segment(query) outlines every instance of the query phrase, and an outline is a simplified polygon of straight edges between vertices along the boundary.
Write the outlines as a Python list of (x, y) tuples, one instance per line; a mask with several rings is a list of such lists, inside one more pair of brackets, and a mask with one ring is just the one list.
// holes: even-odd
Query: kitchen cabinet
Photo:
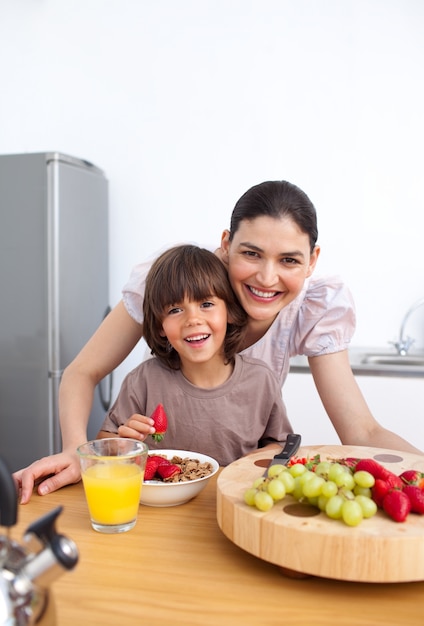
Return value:
[[(358, 384), (375, 418), (385, 427), (395, 432), (420, 449), (424, 451), (424, 378), (389, 377), (379, 376), (355, 376)], [(315, 386), (312, 376), (309, 372), (301, 373), (290, 372), (283, 388), (283, 396), (291, 423), (295, 432), (299, 432), (302, 436), (302, 444), (307, 445), (341, 443), (324, 409)]]

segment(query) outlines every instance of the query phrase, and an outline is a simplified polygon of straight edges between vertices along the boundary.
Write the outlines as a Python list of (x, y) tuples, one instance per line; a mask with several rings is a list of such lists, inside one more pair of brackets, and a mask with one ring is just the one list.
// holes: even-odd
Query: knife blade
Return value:
[(287, 437), (286, 442), (282, 451), (275, 455), (268, 466), (263, 475), (263, 477), (267, 477), (269, 468), (273, 465), (277, 464), (281, 464), (286, 465), (292, 456), (296, 453), (300, 446), (301, 442), (301, 434), (289, 434)]

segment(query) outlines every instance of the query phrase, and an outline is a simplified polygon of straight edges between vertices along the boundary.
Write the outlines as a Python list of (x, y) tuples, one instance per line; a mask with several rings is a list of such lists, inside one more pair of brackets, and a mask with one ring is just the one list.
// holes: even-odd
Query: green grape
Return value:
[(307, 471), (307, 469), (304, 464), (299, 463), (295, 463), (297, 464), (292, 465), (289, 469), (290, 474), (295, 478), (303, 474)]
[(373, 497), (372, 496), (372, 492), (370, 488), (360, 487), (359, 485), (355, 485), (353, 492), (355, 496), (359, 496), (360, 495), (369, 498)]
[(318, 497), (317, 504), (318, 508), (322, 511), (325, 512), (326, 506), (329, 499), (329, 498), (322, 494)]
[(268, 511), (272, 508), (274, 504), (274, 500), (268, 492), (264, 491), (258, 491), (254, 498), (255, 505), (259, 510), (264, 512)]
[(341, 508), (342, 518), (345, 523), (350, 526), (356, 526), (362, 521), (363, 517), (363, 512), (360, 503), (355, 500), (345, 500), (343, 503)]
[(375, 479), (369, 472), (362, 470), (353, 473), (353, 478), (356, 484), (361, 487), (365, 488), (369, 488), (373, 487), (375, 483)]
[(323, 477), (317, 476), (313, 473), (312, 477), (306, 481), (303, 485), (303, 495), (308, 498), (317, 498), (322, 492), (322, 488), (326, 481)]
[(269, 478), (272, 478), (279, 475), (282, 471), (286, 470), (286, 467), (282, 464), (276, 464), (271, 466), (268, 470), (268, 474), (267, 474)]
[(337, 485), (337, 478), (343, 475), (346, 471), (345, 467), (338, 463), (332, 463), (329, 469), (328, 476), (328, 480), (335, 482)]
[(288, 494), (293, 492), (295, 484), (295, 478), (291, 475), (289, 471), (282, 471), (278, 476), (278, 480), (282, 482), (285, 488), (286, 492)]
[(326, 481), (322, 486), (321, 492), (327, 499), (337, 494), (338, 493), (338, 489), (337, 484), (332, 481)]
[(338, 489), (338, 495), (340, 495), (343, 499), (348, 500), (354, 500), (354, 496), (355, 498), (353, 491), (345, 487), (342, 487)]
[(303, 486), (301, 482), (300, 481), (301, 476), (297, 476), (294, 480), (294, 487), (291, 493), (291, 494), (296, 500), (300, 500), (303, 496)]
[(319, 496), (315, 496), (317, 497), (311, 497), (307, 499), (308, 502), (311, 506), (318, 507), (318, 502)]
[(345, 470), (344, 473), (343, 473), (336, 477), (334, 481), (340, 489), (341, 488), (345, 488), (349, 490), (353, 490), (355, 483), (353, 476), (348, 470)]
[(258, 491), (257, 490), (257, 489), (252, 487), (252, 488), (247, 489), (244, 494), (244, 502), (250, 506), (255, 506), (255, 496)]
[(254, 488), (258, 489), (264, 486), (266, 479), (266, 478), (262, 476), (255, 480), (252, 486)]
[(283, 482), (277, 478), (273, 478), (267, 485), (267, 491), (275, 502), (284, 498), (286, 494), (286, 491)]
[(375, 502), (371, 498), (361, 495), (355, 496), (355, 501), (359, 503), (361, 507), (364, 518), (369, 518), (375, 515), (377, 511), (377, 506)]
[(326, 515), (332, 519), (340, 519), (342, 515), (342, 508), (344, 500), (340, 495), (336, 495), (329, 498), (325, 509)]
[(328, 473), (331, 466), (331, 463), (327, 461), (321, 461), (315, 468), (315, 474), (319, 476), (326, 478), (328, 477)]
[(310, 471), (311, 470), (306, 470), (304, 473), (299, 476), (299, 480), (300, 484), (305, 485), (305, 483), (313, 479), (314, 479), (315, 475), (314, 472)]

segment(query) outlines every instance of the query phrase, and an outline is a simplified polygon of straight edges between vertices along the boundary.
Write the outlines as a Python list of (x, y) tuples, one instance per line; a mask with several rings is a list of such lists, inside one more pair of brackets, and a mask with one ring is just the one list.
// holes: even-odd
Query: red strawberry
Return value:
[(372, 499), (374, 500), (378, 507), (383, 508), (383, 499), (390, 489), (390, 485), (381, 479), (375, 479), (375, 483), (372, 489)]
[(355, 471), (359, 471), (361, 470), (369, 472), (375, 479), (381, 479), (388, 483), (391, 487), (396, 488), (402, 489), (403, 485), (403, 481), (397, 475), (390, 471), (373, 459), (362, 459), (358, 461), (355, 467)]
[(399, 477), (404, 483), (408, 485), (417, 485), (420, 489), (424, 489), (424, 473), (417, 470), (405, 470)]
[(411, 504), (411, 511), (420, 514), (424, 514), (424, 492), (419, 486), (415, 485), (407, 485), (403, 488), (403, 492), (408, 496)]
[(391, 489), (385, 496), (383, 500), (383, 509), (395, 522), (404, 522), (411, 510), (411, 502), (407, 494), (400, 490), (396, 489)]
[(375, 479), (383, 479), (384, 467), (373, 459), (359, 459), (354, 468), (355, 473), (357, 471), (366, 471), (370, 473)]
[(149, 455), (147, 459), (146, 464), (144, 475), (144, 480), (153, 480), (156, 475), (157, 469), (160, 463), (167, 460), (157, 455)]
[(157, 472), (161, 478), (165, 481), (170, 479), (176, 474), (181, 473), (181, 468), (177, 465), (168, 462), (168, 464), (162, 464), (158, 466), (157, 471)]
[(356, 466), (360, 459), (355, 457), (345, 457), (347, 458), (340, 459), (339, 462), (340, 463), (350, 468), (354, 471)]
[(162, 404), (158, 404), (151, 416), (154, 421), (155, 432), (151, 437), (157, 442), (161, 442), (167, 430), (168, 423), (167, 422), (167, 416), (165, 412), (164, 408)]

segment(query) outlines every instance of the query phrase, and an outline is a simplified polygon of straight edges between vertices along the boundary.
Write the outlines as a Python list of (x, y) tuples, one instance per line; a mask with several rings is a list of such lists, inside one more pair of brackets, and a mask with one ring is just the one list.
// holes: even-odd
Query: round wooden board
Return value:
[[(380, 510), (373, 518), (365, 520), (357, 527), (349, 527), (341, 521), (331, 520), (316, 508), (300, 505), (289, 495), (265, 513), (245, 504), (243, 498), (244, 492), (264, 471), (273, 455), (269, 452), (258, 452), (234, 462), (222, 470), (217, 480), (217, 522), (223, 533), (235, 544), (248, 552), (295, 574), (311, 575), (335, 579), (360, 582), (403, 582), (424, 580), (424, 515), (410, 514), (404, 523), (396, 523)], [(406, 469), (416, 469), (424, 472), (424, 456), (390, 450), (364, 447), (320, 445), (300, 448), (296, 456), (305, 457), (320, 454), (322, 461), (348, 457), (373, 458), (398, 475)]]

